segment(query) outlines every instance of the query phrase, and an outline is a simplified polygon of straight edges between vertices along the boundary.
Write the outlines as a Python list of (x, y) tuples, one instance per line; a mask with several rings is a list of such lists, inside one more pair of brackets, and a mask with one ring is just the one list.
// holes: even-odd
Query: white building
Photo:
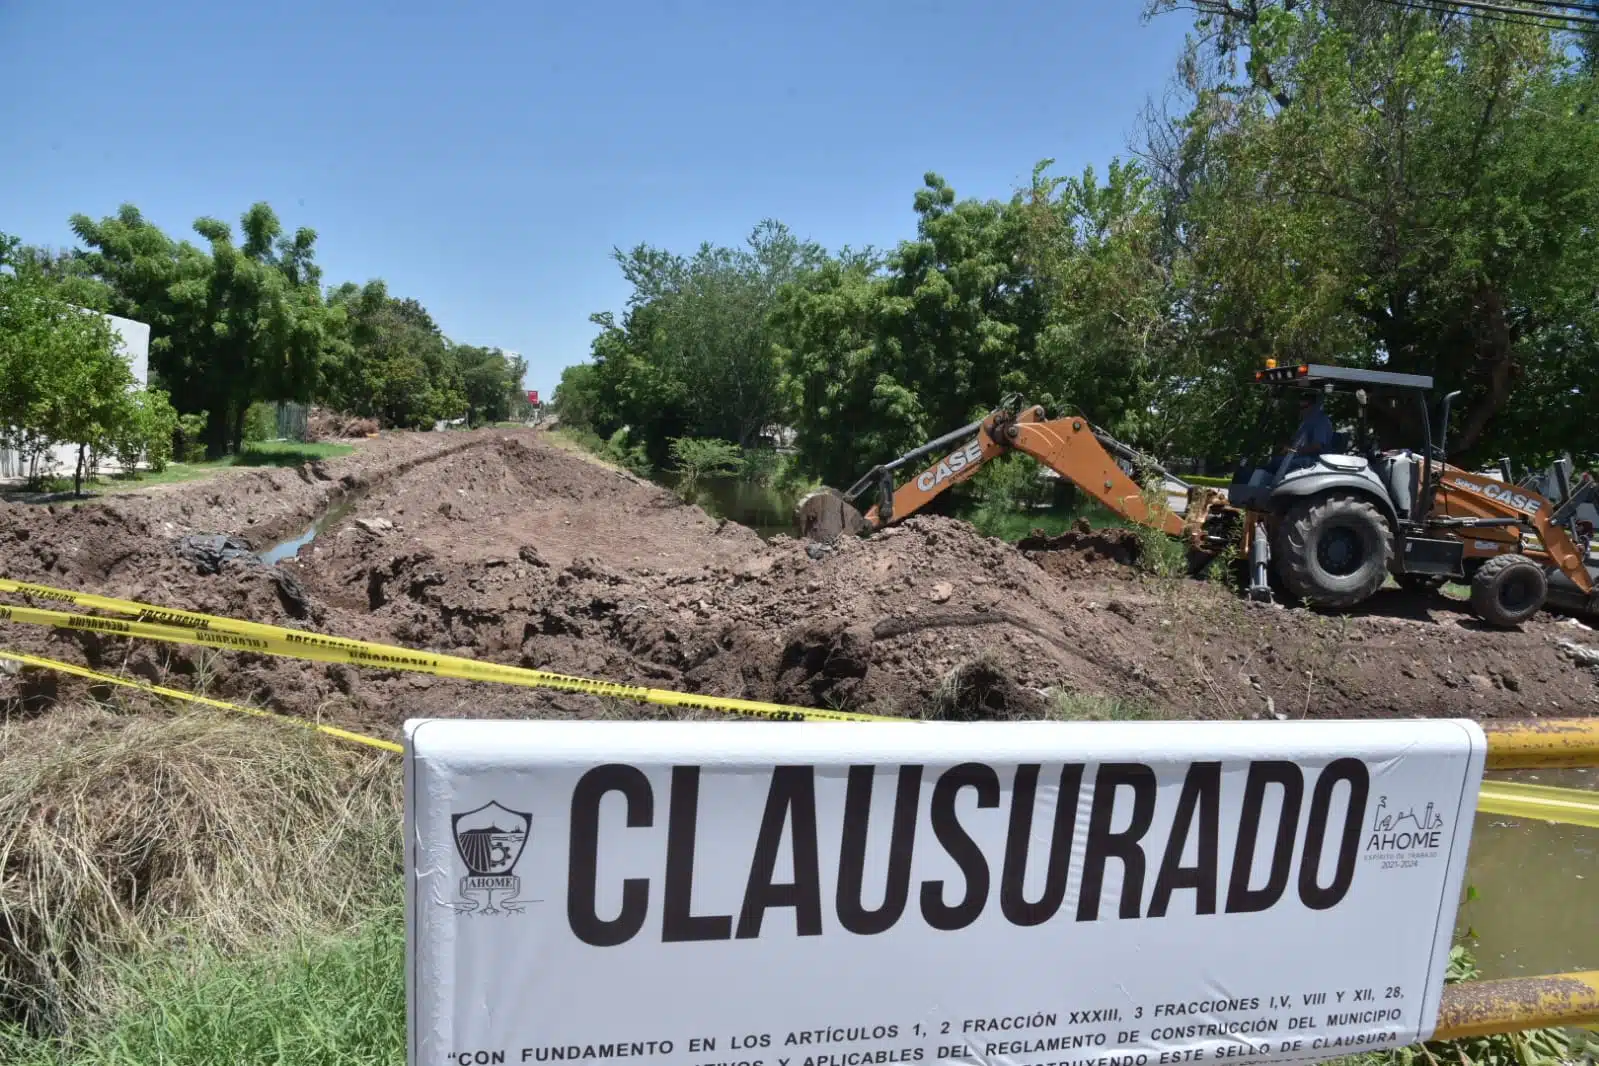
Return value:
[[(143, 389), (148, 381), (148, 356), (151, 327), (147, 324), (111, 315), (103, 315), (119, 339), (119, 353), (129, 362), (135, 388)], [(52, 470), (64, 470), (69, 473), (75, 468), (77, 457), (76, 445), (59, 445), (42, 461)], [(23, 478), (27, 475), (21, 455), (0, 447), (0, 480)]]

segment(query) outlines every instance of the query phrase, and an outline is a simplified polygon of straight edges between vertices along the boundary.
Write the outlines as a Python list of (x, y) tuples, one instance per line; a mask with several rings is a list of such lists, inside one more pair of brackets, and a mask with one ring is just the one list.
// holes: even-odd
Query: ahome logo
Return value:
[(452, 829), (457, 851), (468, 873), (459, 882), (461, 899), (447, 904), (462, 913), (490, 915), (523, 913), (526, 900), (518, 899), (522, 880), (513, 872), (524, 851), (531, 827), (531, 814), (512, 810), (492, 801), (471, 811), (452, 815)]
[(1442, 847), (1444, 821), (1435, 810), (1435, 805), (1430, 801), (1419, 815), (1414, 807), (1402, 812), (1388, 808), (1388, 796), (1380, 797), (1374, 813), (1371, 832), (1366, 847), (1367, 852), (1403, 852), (1436, 850)]

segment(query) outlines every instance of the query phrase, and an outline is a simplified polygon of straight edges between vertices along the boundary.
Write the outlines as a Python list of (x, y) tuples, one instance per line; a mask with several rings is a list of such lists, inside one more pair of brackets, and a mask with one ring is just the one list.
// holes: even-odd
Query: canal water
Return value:
[(700, 485), (697, 502), (709, 513), (752, 528), (766, 541), (780, 534), (793, 535), (793, 510), (798, 497), (767, 485), (760, 485), (732, 478), (706, 480)]
[[(1599, 968), (1599, 830), (1478, 813), (1474, 827), (1466, 883), (1475, 889), (1461, 905), (1456, 934), (1476, 934), (1467, 940), (1486, 979)], [(1599, 769), (1570, 769), (1489, 774), (1492, 778), (1599, 791)]]
[(351, 493), (342, 498), (298, 535), (273, 545), (258, 553), (260, 560), (269, 566), (282, 560), (295, 556), (299, 550), (346, 517), (359, 501), (360, 493)]

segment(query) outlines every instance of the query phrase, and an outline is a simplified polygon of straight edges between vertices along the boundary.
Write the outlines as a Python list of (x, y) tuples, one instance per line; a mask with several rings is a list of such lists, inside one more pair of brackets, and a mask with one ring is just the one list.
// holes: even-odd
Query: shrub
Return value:
[(127, 393), (125, 405), (110, 435), (110, 447), (127, 477), (135, 476), (137, 466), (143, 461), (155, 473), (164, 470), (172, 457), (173, 437), (178, 425), (178, 417), (165, 392), (151, 389)]
[(174, 436), (179, 426), (179, 417), (166, 392), (150, 388), (143, 393), (143, 410), (142, 414), (146, 462), (151, 470), (158, 473), (166, 469), (173, 456)]
[(606, 443), (601, 454), (605, 457), (621, 465), (638, 476), (648, 478), (653, 472), (643, 443), (630, 444), (630, 431), (626, 426), (614, 432)]
[(740, 464), (739, 475), (740, 479), (751, 484), (764, 487), (773, 485), (782, 473), (784, 466), (783, 457), (771, 449), (748, 449), (743, 452)]
[(256, 442), (277, 439), (277, 418), (276, 405), (268, 402), (256, 402), (247, 409), (243, 431), (243, 442)]
[(208, 422), (209, 412), (205, 410), (179, 416), (178, 421), (179, 433), (181, 437), (181, 449), (182, 461), (189, 463), (202, 462), (206, 457), (206, 448), (203, 435)]
[(677, 491), (684, 500), (692, 502), (697, 493), (700, 482), (708, 478), (736, 474), (740, 469), (742, 457), (739, 447), (729, 442), (712, 438), (672, 438), (669, 443), (675, 469), (678, 475)]

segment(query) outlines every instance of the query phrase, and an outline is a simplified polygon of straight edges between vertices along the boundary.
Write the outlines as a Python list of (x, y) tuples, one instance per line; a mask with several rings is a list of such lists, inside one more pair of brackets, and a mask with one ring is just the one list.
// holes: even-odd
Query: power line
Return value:
[(1559, 31), (1599, 33), (1599, 17), (1561, 15), (1473, 2), (1469, 0), (1375, 0), (1380, 4), (1407, 11), (1427, 11), (1439, 14), (1451, 14), (1507, 24)]
[(1518, 0), (1522, 5), (1530, 7), (1549, 8), (1559, 11), (1571, 10), (1599, 14), (1599, 4), (1580, 2), (1567, 2), (1567, 0)]
[(1599, 17), (1588, 15), (1562, 14), (1558, 15), (1529, 10), (1524, 7), (1515, 7), (1475, 0), (1428, 0), (1431, 2), (1475, 12), (1479, 11), (1526, 18), (1548, 19), (1593, 26), (1599, 29)]

